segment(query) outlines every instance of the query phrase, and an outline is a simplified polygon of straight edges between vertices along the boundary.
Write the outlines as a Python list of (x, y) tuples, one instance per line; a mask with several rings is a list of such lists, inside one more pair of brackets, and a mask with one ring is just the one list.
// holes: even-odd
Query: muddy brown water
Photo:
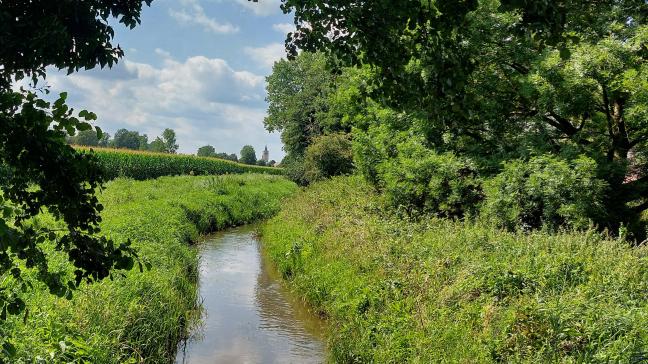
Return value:
[(203, 309), (201, 325), (194, 329), (190, 339), (180, 345), (176, 359), (177, 364), (248, 363), (324, 363), (326, 355), (323, 334), (324, 323), (308, 311), (307, 307), (284, 287), (277, 272), (264, 255), (252, 227), (241, 227), (217, 234), (201, 244), (201, 258), (199, 288)]

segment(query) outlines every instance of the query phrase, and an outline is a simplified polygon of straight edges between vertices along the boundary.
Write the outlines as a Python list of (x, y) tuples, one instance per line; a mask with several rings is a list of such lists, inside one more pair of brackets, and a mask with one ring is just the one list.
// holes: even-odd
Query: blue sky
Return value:
[(195, 153), (198, 147), (208, 144), (213, 145), (218, 152), (238, 153), (243, 145), (248, 144), (255, 146), (258, 157), (265, 144), (269, 147), (271, 159), (280, 160), (284, 154), (278, 133), (270, 134), (262, 127), (267, 108), (265, 100), (265, 78), (271, 71), (273, 62), (284, 56), (283, 44), (286, 33), (292, 28), (292, 16), (283, 14), (279, 7), (281, 0), (261, 0), (257, 3), (240, 0), (154, 0), (151, 7), (144, 8), (141, 25), (132, 30), (115, 23), (115, 42), (125, 50), (125, 57), (112, 69), (84, 71), (69, 76), (53, 71), (48, 74), (47, 82), (55, 94), (67, 90), (70, 104), (77, 108), (94, 111), (99, 117), (97, 125), (112, 135), (119, 127), (146, 133), (151, 141), (166, 127), (176, 130), (181, 153)]

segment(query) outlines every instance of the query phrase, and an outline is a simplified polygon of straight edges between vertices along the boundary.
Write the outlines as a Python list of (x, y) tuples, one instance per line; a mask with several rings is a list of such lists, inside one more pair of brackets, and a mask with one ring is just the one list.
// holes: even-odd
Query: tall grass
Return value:
[(358, 178), (338, 178), (311, 187), (287, 201), (282, 211), (262, 228), (264, 246), (290, 283), (321, 315), (329, 318), (331, 355), (334, 362), (417, 363), (477, 363), (500, 362), (542, 363), (553, 362), (576, 363), (629, 363), (644, 357), (648, 349), (648, 246), (633, 248), (622, 242), (603, 238), (596, 233), (513, 233), (501, 231), (484, 224), (435, 219), (407, 222), (383, 213), (381, 198)]
[[(200, 235), (230, 226), (243, 224), (278, 212), (280, 199), (295, 191), (297, 186), (281, 177), (262, 175), (225, 176), (189, 177), (168, 177), (140, 182), (127, 179), (118, 179), (110, 182), (99, 198), (105, 207), (102, 226), (104, 233), (119, 242), (131, 239), (141, 255), (152, 264), (152, 270), (141, 273), (137, 270), (114, 274), (113, 279), (90, 285), (83, 285), (70, 301), (47, 294), (43, 286), (37, 285), (26, 299), (29, 312), (27, 317), (11, 317), (6, 321), (0, 321), (0, 348), (3, 341), (9, 340), (16, 349), (16, 353), (0, 352), (0, 362), (20, 363), (49, 362), (125, 363), (132, 362), (161, 363), (170, 362), (178, 342), (185, 332), (185, 327), (195, 311), (198, 257), (196, 251), (188, 245), (198, 239)], [(50, 251), (53, 269), (63, 272), (70, 271), (65, 258)], [(36, 224), (52, 224), (50, 220), (43, 218)]]
[[(141, 180), (151, 179), (163, 176), (186, 175), (213, 175), (232, 174), (253, 173), (279, 175), (283, 174), (283, 170), (279, 168), (247, 165), (217, 158), (147, 152), (123, 149), (98, 148), (94, 147), (92, 149), (103, 167), (106, 175), (110, 179), (125, 177)], [(79, 150), (88, 152), (91, 148), (83, 147), (75, 147)]]

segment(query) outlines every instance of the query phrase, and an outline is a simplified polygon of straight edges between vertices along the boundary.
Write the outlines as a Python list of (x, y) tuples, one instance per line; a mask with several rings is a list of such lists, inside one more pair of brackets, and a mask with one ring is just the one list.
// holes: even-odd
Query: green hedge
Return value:
[[(114, 149), (92, 148), (99, 161), (104, 167), (107, 178), (112, 179), (120, 177), (126, 177), (141, 180), (157, 178), (163, 176), (186, 175), (211, 175), (257, 173), (279, 175), (283, 174), (283, 170), (279, 168), (254, 166), (208, 157), (198, 157), (191, 155), (178, 155)], [(77, 148), (83, 151), (90, 151), (86, 148)]]

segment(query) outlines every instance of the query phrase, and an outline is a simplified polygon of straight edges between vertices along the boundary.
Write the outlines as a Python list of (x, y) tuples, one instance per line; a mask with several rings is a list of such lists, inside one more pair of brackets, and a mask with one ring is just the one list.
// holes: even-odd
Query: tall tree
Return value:
[(242, 149), (240, 153), (240, 159), (239, 159), (241, 163), (252, 165), (256, 164), (256, 160), (257, 160), (254, 148), (253, 147), (249, 145), (245, 145)]
[(210, 145), (206, 145), (199, 148), (197, 152), (197, 156), (204, 157), (214, 157), (216, 154), (215, 148), (214, 147)]
[(114, 140), (114, 148), (122, 148), (135, 150), (139, 150), (143, 140), (141, 135), (136, 131), (130, 131), (126, 129), (120, 129), (115, 133)]
[(331, 126), (328, 117), (328, 98), (333, 89), (335, 77), (327, 67), (326, 57), (321, 53), (312, 53), (304, 52), (291, 61), (281, 60), (274, 65), (272, 74), (266, 78), (267, 86), (268, 116), (263, 120), (267, 131), (280, 131), (284, 147), (287, 153), (303, 154), (313, 138), (323, 134), (327, 129), (335, 128), (335, 123)]
[(165, 143), (160, 137), (156, 137), (154, 141), (150, 143), (149, 148), (150, 151), (160, 153), (165, 153), (167, 152)]
[(407, 117), (390, 117), (389, 123), (399, 129), (411, 127), (411, 132), (422, 134), (431, 148), (476, 156), (492, 173), (503, 160), (545, 153), (558, 154), (568, 157), (583, 153), (596, 160), (601, 174), (611, 187), (607, 203), (614, 211), (609, 220), (612, 227), (617, 227), (648, 208), (648, 180), (646, 158), (648, 136), (646, 87), (648, 78), (646, 65), (648, 33), (646, 22), (648, 3), (642, 0), (569, 1), (565, 2), (508, 0), (400, 1), (377, 0), (369, 2), (360, 0), (316, 1), (285, 0), (283, 10), (294, 12), (297, 30), (288, 36), (287, 47), (295, 59), (299, 59), (298, 50), (325, 52), (342, 65), (370, 65), (374, 76), (367, 78), (366, 94), (396, 115), (402, 112)]
[(162, 136), (165, 146), (165, 150), (166, 152), (171, 154), (175, 154), (179, 146), (176, 142), (176, 134), (174, 130), (168, 128), (163, 131)]

